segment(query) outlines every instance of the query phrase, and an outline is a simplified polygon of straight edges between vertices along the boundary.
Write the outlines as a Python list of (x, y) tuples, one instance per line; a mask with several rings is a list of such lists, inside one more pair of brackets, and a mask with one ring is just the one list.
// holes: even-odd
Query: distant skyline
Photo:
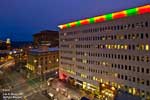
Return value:
[(60, 24), (62, 24), (81, 19), (87, 18), (104, 14), (122, 10), (147, 4), (150, 4), (150, 0), (124, 0), (126, 1), (120, 0), (0, 0), (0, 39), (4, 39), (8, 37), (12, 39), (10, 40), (17, 41), (31, 41), (32, 39), (32, 35), (43, 30), (60, 30), (56, 27)]

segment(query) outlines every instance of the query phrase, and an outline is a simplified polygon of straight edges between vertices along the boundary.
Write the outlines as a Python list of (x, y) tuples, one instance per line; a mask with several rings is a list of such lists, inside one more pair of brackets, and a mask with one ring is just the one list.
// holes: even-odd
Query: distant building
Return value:
[(60, 61), (59, 65), (60, 73), (60, 79), (65, 80), (75, 80), (73, 84), (78, 85), (85, 90), (90, 91), (93, 93), (97, 94), (106, 99), (113, 100), (118, 89), (125, 91), (133, 95), (139, 96), (145, 100), (150, 100), (150, 5), (146, 5), (140, 7), (127, 9), (122, 11), (112, 13), (94, 17), (76, 21), (58, 26), (61, 28), (59, 37), (60, 45), (59, 43), (60, 55), (59, 54)]
[(10, 50), (11, 48), (11, 42), (9, 38), (7, 38), (6, 41), (4, 41), (0, 40), (0, 50)]
[(10, 50), (11, 48), (11, 41), (8, 37), (6, 40), (7, 50)]
[(15, 65), (17, 65), (15, 67), (19, 69), (21, 66), (22, 68), (24, 64), (25, 66), (27, 62), (27, 58), (26, 51), (23, 49), (16, 49), (10, 52), (12, 52), (12, 55), (15, 61)]
[(10, 39), (8, 39), (5, 41), (0, 40), (0, 63), (4, 62), (5, 60), (9, 58), (10, 48), (11, 50), (11, 44)]
[(39, 46), (39, 45), (44, 43), (45, 45), (45, 43), (49, 44), (50, 47), (55, 47), (59, 45), (59, 35), (58, 31), (47, 30), (43, 30), (45, 31), (42, 31), (39, 33), (33, 35), (34, 43), (35, 46)]
[[(33, 49), (29, 51), (28, 56), (28, 58), (26, 68), (35, 75), (44, 75), (53, 71), (53, 72), (56, 71), (58, 71), (58, 64), (59, 66), (58, 59), (59, 61), (58, 57), (59, 58), (58, 52), (58, 48), (49, 48), (46, 46), (41, 46), (41, 47), (37, 49)], [(58, 74), (57, 72), (55, 73)]]
[(13, 49), (24, 48), (32, 47), (33, 45), (34, 44), (30, 41), (13, 41), (12, 40), (11, 45)]

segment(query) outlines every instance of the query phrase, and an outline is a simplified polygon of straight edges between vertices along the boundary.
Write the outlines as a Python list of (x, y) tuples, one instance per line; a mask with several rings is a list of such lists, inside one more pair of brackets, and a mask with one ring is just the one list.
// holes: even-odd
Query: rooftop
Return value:
[(124, 18), (130, 16), (139, 15), (147, 13), (150, 13), (150, 5), (143, 5), (145, 6), (135, 7), (137, 8), (132, 8), (125, 10), (117, 12), (107, 14), (94, 17), (85, 19), (72, 22), (64, 24), (57, 26), (61, 29), (64, 29), (74, 27), (86, 25), (96, 23), (98, 23), (111, 20), (115, 19)]
[(49, 52), (58, 51), (60, 49), (58, 47), (54, 47), (52, 48), (48, 48), (48, 50), (42, 50), (38, 48), (39, 49), (33, 49), (29, 51), (32, 53), (42, 53)]
[(44, 30), (42, 31), (41, 31), (38, 33), (33, 34), (33, 36), (37, 36), (43, 34), (57, 34), (58, 32), (59, 31), (49, 30)]

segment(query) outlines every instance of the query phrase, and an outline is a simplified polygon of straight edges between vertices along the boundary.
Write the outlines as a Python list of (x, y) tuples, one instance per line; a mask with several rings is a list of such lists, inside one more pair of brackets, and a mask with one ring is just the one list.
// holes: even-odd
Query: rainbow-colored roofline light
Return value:
[(61, 29), (69, 28), (79, 26), (90, 24), (97, 23), (110, 20), (122, 18), (130, 16), (143, 14), (148, 13), (150, 13), (150, 5), (146, 5), (144, 6), (138, 7), (125, 10), (117, 12), (112, 13), (99, 16), (86, 19), (80, 20), (74, 22), (66, 23), (68, 24), (59, 25), (58, 27)]

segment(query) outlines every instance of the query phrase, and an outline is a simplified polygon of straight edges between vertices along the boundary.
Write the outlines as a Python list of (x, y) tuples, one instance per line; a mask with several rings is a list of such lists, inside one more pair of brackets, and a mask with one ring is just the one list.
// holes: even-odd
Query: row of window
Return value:
[(101, 41), (112, 40), (134, 40), (139, 39), (137, 40), (142, 39), (148, 39), (149, 38), (149, 34), (147, 33), (138, 33), (134, 34), (121, 34), (109, 35), (99, 36), (101, 35), (87, 37), (73, 38), (67, 38), (69, 37), (65, 38), (61, 38), (60, 40), (61, 42), (76, 41), (96, 41), (103, 40)]
[(89, 33), (102, 32), (113, 31), (124, 30), (137, 29), (142, 28), (150, 26), (149, 25), (148, 21), (143, 22), (143, 21), (134, 23), (130, 24), (132, 23), (121, 25), (108, 26), (104, 26), (93, 28), (87, 29), (80, 31), (76, 31), (64, 33), (60, 33), (61, 36), (72, 35), (74, 35), (78, 33)]
[(56, 54), (51, 55), (47, 54), (42, 56), (38, 55), (34, 55), (33, 57), (33, 55), (29, 55), (29, 59), (30, 58), (37, 56), (38, 56), (38, 59), (42, 61), (43, 60), (49, 60), (53, 59), (58, 58), (58, 53)]
[[(77, 44), (76, 47), (77, 48), (86, 48), (84, 49), (89, 48), (93, 48), (104, 49), (119, 50), (137, 50), (140, 51), (138, 50), (143, 51), (149, 51), (150, 49), (150, 45), (148, 44), (102, 44), (94, 45), (90, 44), (86, 45)], [(73, 47), (72, 45), (71, 47)]]
[(144, 21), (146, 22), (138, 22), (130, 24), (119, 25), (109, 26), (99, 27), (101, 28), (97, 27), (99, 28), (95, 28), (84, 30), (83, 29), (82, 33), (94, 32), (98, 32), (111, 31), (123, 30), (127, 30), (137, 28), (142, 28), (150, 26), (147, 24), (149, 24), (148, 21)]
[[(95, 55), (91, 53), (89, 53), (90, 58), (92, 56), (93, 56), (105, 58), (114, 59), (122, 60), (129, 61), (145, 62), (149, 63), (150, 61), (150, 56), (147, 55), (143, 56), (132, 55), (120, 54), (109, 54), (105, 53), (107, 54), (101, 53), (94, 53), (97, 55)], [(67, 57), (61, 56), (62, 59), (70, 60), (74, 60), (73, 59), (72, 57)], [(87, 61), (84, 63), (93, 64), (95, 63), (94, 61), (90, 61), (85, 59)], [(84, 59), (78, 58), (76, 58), (76, 61), (81, 62), (83, 62)], [(98, 65), (100, 64), (98, 64), (96, 63)]]
[(72, 54), (73, 52), (74, 51), (66, 50), (60, 50), (60, 53), (65, 54)]
[[(112, 63), (111, 66), (113, 68), (123, 70), (123, 71), (126, 70), (134, 72), (137, 72), (149, 74), (150, 73), (150, 69), (149, 68), (145, 68), (137, 66), (126, 65), (120, 64), (116, 64)], [(90, 72), (99, 73), (97, 69), (92, 69), (94, 68), (90, 69), (91, 68), (88, 69)], [(86, 67), (82, 66), (77, 66), (77, 68), (82, 70), (86, 70)], [(106, 62), (102, 62), (103, 66), (106, 65), (104, 66), (110, 65)]]
[[(150, 81), (148, 80), (143, 79), (138, 77), (136, 77), (125, 75), (114, 73), (102, 70), (99, 70), (95, 72), (99, 72), (104, 75), (104, 74), (108, 76), (113, 76), (119, 79), (125, 80), (126, 81), (130, 81), (135, 83), (144, 85), (149, 86), (150, 86)], [(87, 78), (88, 79), (97, 81), (97, 78), (94, 76), (85, 75), (85, 74), (78, 72), (73, 72), (76, 73), (74, 74), (83, 78)], [(89, 69), (89, 71), (92, 71), (92, 69)]]
[(141, 84), (148, 86), (150, 86), (150, 81), (148, 80), (142, 79), (138, 77), (130, 77), (132, 76), (118, 74), (118, 78), (124, 80), (131, 81), (136, 83)]
[(135, 72), (139, 72), (149, 74), (150, 73), (150, 69), (148, 68), (143, 68), (142, 66), (142, 68), (138, 66), (125, 65), (121, 64), (116, 64), (112, 63), (112, 68), (124, 70), (127, 70)]
[(109, 54), (105, 53), (107, 54), (101, 53), (89, 53), (90, 58), (92, 56), (93, 56), (105, 58), (114, 59), (127, 60), (131, 61), (135, 61), (148, 62), (150, 61), (150, 57), (148, 56), (140, 56), (130, 55), (116, 54)]
[[(129, 87), (125, 85), (125, 87), (123, 84), (123, 86), (113, 82), (109, 82), (108, 80), (108, 82), (104, 82), (104, 80), (102, 79), (100, 79), (95, 76), (88, 75), (78, 72), (76, 72), (70, 69), (71, 70), (67, 71), (69, 70), (65, 67), (63, 70), (68, 72), (71, 74), (73, 74), (82, 78), (85, 78), (91, 80), (97, 81), (102, 83), (106, 83), (117, 88), (119, 88), (126, 89), (129, 93), (133, 93), (134, 96), (136, 92), (138, 94), (139, 92), (142, 97), (143, 97), (147, 96), (146, 97), (150, 95), (150, 93), (147, 91), (139, 89), (135, 89), (135, 88), (129, 86)], [(148, 80), (144, 80), (140, 78), (128, 76), (126, 75), (118, 74), (116, 75), (118, 79), (123, 79), (123, 80), (136, 82), (138, 84), (147, 85), (145, 86), (150, 86), (150, 81)], [(133, 90), (133, 92), (130, 91)], [(103, 72), (102, 70), (101, 72)]]
[[(139, 66), (135, 66), (123, 64), (121, 64), (109, 63), (104, 61), (102, 62), (98, 62), (98, 64), (102, 66), (109, 67), (116, 69), (123, 70), (123, 71), (126, 70), (134, 72), (136, 72), (148, 74), (150, 73), (150, 69), (148, 68), (144, 68)], [(84, 66), (81, 66), (77, 65), (77, 68), (81, 70), (88, 70), (90, 72), (97, 73), (101, 73), (102, 75), (102, 72), (98, 72), (100, 71), (98, 69), (90, 68), (86, 69), (88, 68)], [(74, 66), (74, 65), (69, 63), (63, 62), (61, 62), (61, 64), (66, 66), (66, 65), (70, 66)]]
[(140, 51), (138, 50), (143, 51), (149, 51), (150, 49), (150, 45), (148, 44), (104, 44), (106, 45), (102, 44), (100, 44), (96, 47), (102, 49), (108, 49), (121, 50), (119, 49), (124, 50), (137, 50)]
[[(87, 49), (91, 48), (92, 49), (93, 48), (104, 49), (119, 50), (132, 50), (145, 51), (149, 51), (150, 49), (150, 45), (148, 44), (102, 44), (94, 45), (90, 44), (84, 45), (78, 44), (74, 46), (75, 45), (64, 44), (60, 46), (63, 48), (76, 48), (74, 47), (79, 48), (86, 48), (84, 49), (89, 48)], [(66, 51), (65, 53), (67, 53)]]

